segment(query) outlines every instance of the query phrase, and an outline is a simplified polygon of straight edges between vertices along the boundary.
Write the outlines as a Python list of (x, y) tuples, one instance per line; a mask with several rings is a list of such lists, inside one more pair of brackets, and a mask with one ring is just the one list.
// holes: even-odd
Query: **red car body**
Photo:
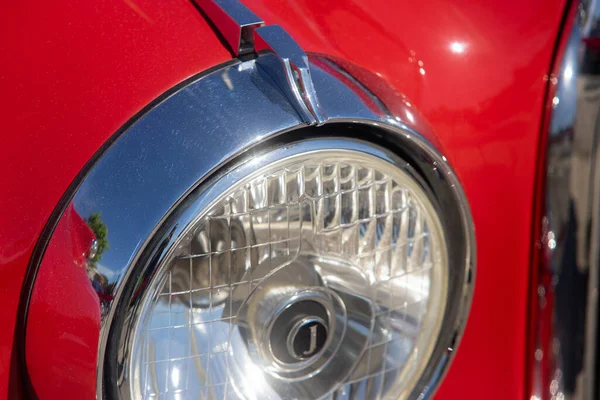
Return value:
[[(335, 0), (327, 2), (260, 0), (248, 0), (244, 3), (268, 22), (283, 26), (307, 52), (320, 53), (346, 60), (374, 73), (407, 97), (435, 131), (468, 196), (476, 229), (478, 271), (471, 311), (459, 351), (435, 397), (439, 399), (468, 398), (507, 399), (528, 397), (527, 346), (535, 187), (542, 137), (541, 131), (549, 76), (567, 2), (497, 0), (488, 2), (425, 0), (418, 2)], [(36, 242), (64, 193), (97, 151), (135, 115), (165, 91), (193, 75), (232, 58), (230, 53), (192, 3), (186, 0), (127, 0), (107, 2), (44, 2), (6, 3), (0, 6), (0, 79), (3, 128), (0, 150), (0, 322), (0, 399), (21, 396), (22, 372), (26, 367), (41, 398), (62, 398), (67, 393), (79, 393), (79, 398), (93, 398), (96, 348), (77, 348), (78, 336), (94, 331), (99, 308), (81, 293), (72, 293), (60, 287), (48, 287), (48, 297), (31, 299), (44, 303), (46, 313), (36, 325), (50, 334), (27, 335), (36, 354), (26, 361), (19, 357), (22, 290)]]

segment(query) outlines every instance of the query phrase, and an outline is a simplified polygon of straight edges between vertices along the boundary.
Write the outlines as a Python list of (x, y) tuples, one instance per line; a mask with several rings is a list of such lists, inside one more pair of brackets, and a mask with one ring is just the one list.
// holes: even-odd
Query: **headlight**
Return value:
[(429, 360), (447, 308), (448, 252), (441, 223), (432, 203), (413, 173), (399, 158), (382, 158), (382, 150), (362, 144), (339, 150), (319, 149), (319, 141), (301, 144), (294, 155), (279, 159), (273, 152), (234, 168), (202, 192), (216, 198), (202, 206), (202, 194), (184, 206), (197, 215), (180, 236), (150, 282), (134, 327), (130, 367), (133, 397), (151, 398), (168, 392), (195, 398), (270, 398), (279, 399), (320, 398), (334, 392), (343, 398), (373, 398), (377, 396), (401, 396), (411, 389)]
[[(34, 385), (52, 394), (55, 387), (78, 387), (78, 393), (93, 388), (98, 399), (148, 398), (275, 399), (335, 398), (340, 399), (425, 398), (431, 395), (444, 373), (465, 325), (473, 287), (475, 244), (469, 208), (459, 182), (435, 144), (437, 139), (415, 109), (375, 77), (344, 63), (362, 78), (360, 82), (333, 60), (314, 55), (297, 57), (282, 58), (265, 49), (255, 58), (222, 65), (167, 96), (124, 130), (75, 183), (63, 202), (71, 211), (48, 225), (40, 243), (50, 249), (37, 266), (27, 321), (29, 339), (43, 334), (43, 340), (30, 340), (26, 352)], [(78, 326), (77, 344), (88, 350), (87, 357), (38, 346), (64, 341), (64, 331), (73, 331), (70, 320), (60, 329), (47, 330), (47, 304), (58, 304), (56, 291), (46, 291), (47, 287), (61, 288), (60, 295), (76, 295), (92, 305), (91, 328)], [(89, 277), (91, 285), (61, 278), (74, 272), (69, 267), (68, 243), (83, 242), (70, 227), (69, 214), (94, 224), (99, 250), (86, 262), (76, 262), (79, 276)], [(80, 365), (84, 372), (53, 385), (47, 365), (46, 351), (65, 365)], [(309, 99), (308, 113), (300, 113), (300, 102)], [(414, 128), (404, 124), (404, 116), (409, 116)], [(260, 28), (266, 38), (275, 31)], [(300, 76), (312, 82), (287, 79)], [(278, 30), (277, 41), (287, 37)], [(291, 92), (281, 87), (292, 83)]]

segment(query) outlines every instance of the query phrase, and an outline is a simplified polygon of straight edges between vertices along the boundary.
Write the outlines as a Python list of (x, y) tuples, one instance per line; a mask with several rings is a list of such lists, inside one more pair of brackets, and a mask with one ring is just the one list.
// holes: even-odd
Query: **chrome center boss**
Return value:
[[(465, 324), (474, 282), (475, 241), (468, 203), (433, 134), (410, 104), (375, 75), (341, 60), (305, 53), (280, 26), (264, 26), (263, 22), (237, 1), (197, 2), (240, 58), (207, 72), (176, 89), (124, 130), (93, 164), (70, 199), (71, 208), (89, 223), (94, 219), (96, 240), (85, 268), (101, 304), (97, 373), (97, 398), (119, 398), (304, 399), (313, 398), (421, 398), (430, 396), (446, 369)], [(47, 268), (42, 258), (33, 296)]]

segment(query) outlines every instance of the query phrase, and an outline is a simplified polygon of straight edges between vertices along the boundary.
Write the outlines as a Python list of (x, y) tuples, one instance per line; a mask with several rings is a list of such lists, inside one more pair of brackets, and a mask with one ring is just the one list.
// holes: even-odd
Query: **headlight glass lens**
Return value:
[(448, 257), (442, 226), (429, 197), (409, 173), (388, 161), (360, 151), (317, 150), (284, 158), (259, 168), (235, 183), (200, 213), (152, 279), (134, 326), (130, 367), (132, 396), (147, 398), (168, 395), (178, 398), (245, 399), (283, 399), (306, 398), (367, 399), (379, 397), (404, 397), (411, 391), (430, 357), (442, 322), (447, 299)]

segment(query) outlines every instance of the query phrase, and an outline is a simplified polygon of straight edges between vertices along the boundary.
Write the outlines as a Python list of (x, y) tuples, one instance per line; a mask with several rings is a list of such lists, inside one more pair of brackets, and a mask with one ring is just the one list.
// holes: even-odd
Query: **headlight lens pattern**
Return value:
[(441, 223), (428, 196), (409, 173), (386, 160), (354, 150), (318, 150), (285, 158), (259, 169), (237, 182), (201, 213), (150, 282), (146, 299), (135, 325), (131, 359), (132, 395), (149, 399), (166, 394), (177, 398), (252, 399), (279, 399), (333, 397), (337, 399), (359, 399), (407, 396), (429, 359), (441, 326), (447, 299), (447, 251)]

